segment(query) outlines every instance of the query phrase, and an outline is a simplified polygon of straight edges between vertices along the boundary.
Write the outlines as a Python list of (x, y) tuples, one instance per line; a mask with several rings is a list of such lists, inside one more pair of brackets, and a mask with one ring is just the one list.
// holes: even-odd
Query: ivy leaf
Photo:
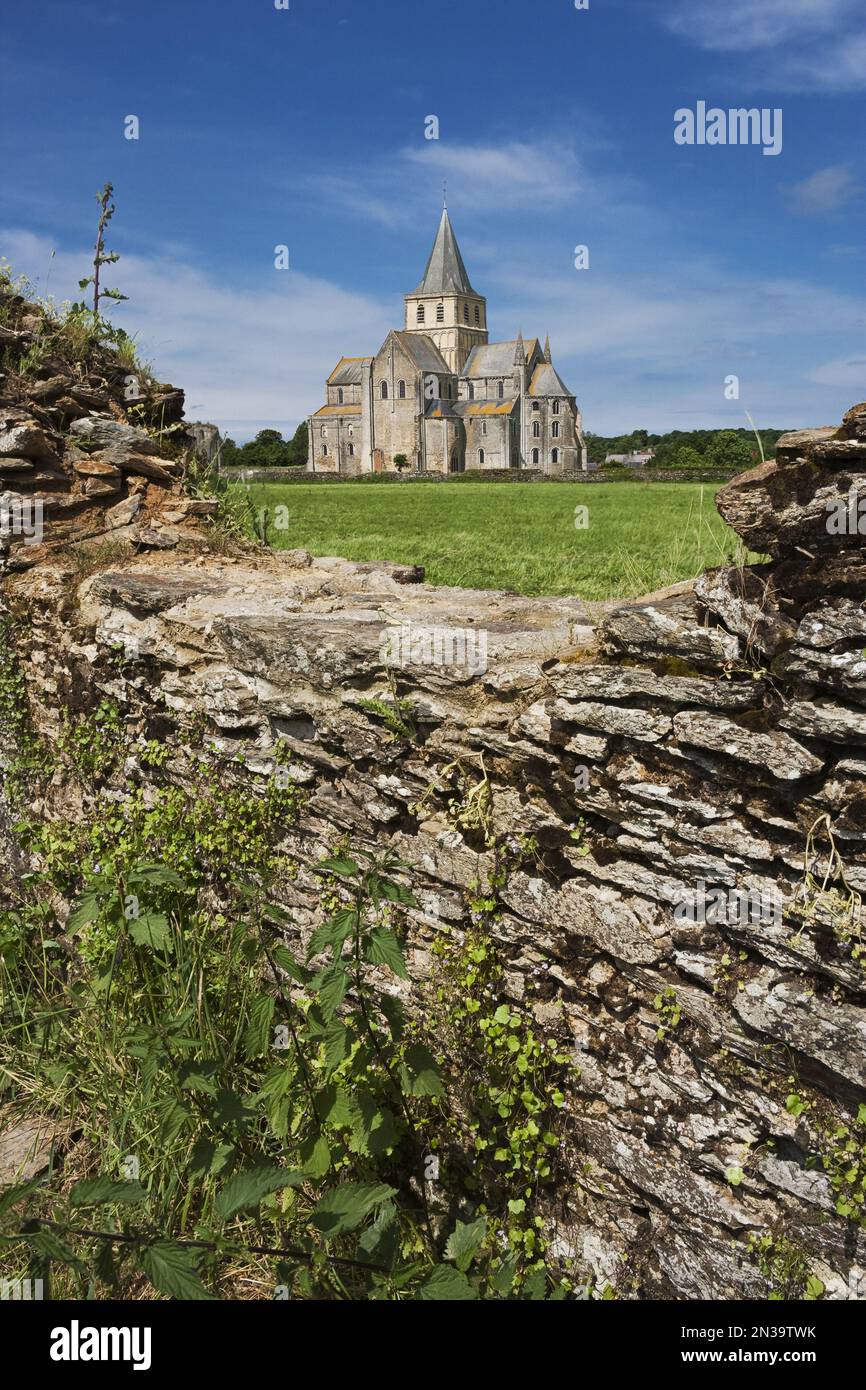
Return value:
[(173, 947), (173, 936), (170, 924), (167, 918), (161, 914), (143, 914), (138, 918), (129, 922), (129, 933), (136, 945), (148, 947), (157, 951), (171, 951)]
[(371, 930), (367, 938), (365, 948), (365, 957), (370, 963), (385, 965), (400, 978), (409, 979), (400, 943), (393, 931), (384, 927), (376, 927)]
[(227, 1220), (239, 1212), (256, 1209), (265, 1197), (287, 1187), (298, 1187), (305, 1179), (305, 1173), (274, 1167), (260, 1166), (237, 1174), (218, 1195), (215, 1205), (218, 1216), (223, 1220)]
[(75, 1185), (70, 1194), (69, 1200), (72, 1207), (96, 1206), (111, 1204), (135, 1205), (148, 1200), (150, 1195), (138, 1182), (117, 1180), (106, 1175), (84, 1180)]
[(345, 1183), (329, 1191), (317, 1204), (312, 1217), (313, 1222), (327, 1240), (356, 1228), (370, 1212), (396, 1194), (396, 1189), (384, 1184), (369, 1184)]
[(186, 1301), (199, 1300), (211, 1300), (215, 1297), (203, 1285), (198, 1275), (193, 1252), (168, 1240), (159, 1240), (139, 1251), (138, 1260), (139, 1266), (156, 1290), (170, 1298)]
[(725, 1178), (731, 1186), (736, 1187), (740, 1185), (743, 1179), (744, 1175), (742, 1167), (735, 1165), (726, 1169), (725, 1174)]
[(322, 873), (332, 873), (346, 877), (353, 877), (360, 872), (359, 866), (354, 860), (340, 856), (334, 856), (319, 863), (316, 867), (316, 871)]
[(422, 1096), (441, 1097), (444, 1092), (436, 1063), (430, 1051), (423, 1044), (416, 1043), (407, 1048), (401, 1068), (401, 1078), (405, 1089), (411, 1096)]
[(349, 975), (343, 967), (338, 965), (332, 965), (320, 973), (319, 980), (319, 1000), (323, 1016), (330, 1022), (345, 997), (349, 983)]
[(804, 1301), (816, 1301), (822, 1297), (825, 1291), (825, 1286), (821, 1280), (814, 1274), (810, 1274), (807, 1279), (806, 1288), (804, 1295)]
[(445, 1258), (454, 1262), (458, 1269), (465, 1273), (469, 1267), (486, 1234), (487, 1220), (482, 1217), (470, 1223), (457, 1222), (455, 1229), (449, 1237), (445, 1251)]
[(275, 1010), (275, 999), (269, 995), (260, 995), (252, 1003), (248, 1025), (244, 1036), (243, 1047), (246, 1058), (251, 1061), (263, 1055), (268, 1049), (271, 1027)]
[(441, 1265), (436, 1267), (418, 1293), (418, 1299), (422, 1301), (467, 1301), (476, 1300), (478, 1296), (477, 1292), (470, 1284), (464, 1273), (450, 1265)]

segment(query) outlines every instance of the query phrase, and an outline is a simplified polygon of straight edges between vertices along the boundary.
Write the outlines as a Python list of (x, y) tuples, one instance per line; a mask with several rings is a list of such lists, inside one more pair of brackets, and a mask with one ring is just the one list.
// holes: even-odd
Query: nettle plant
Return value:
[[(276, 775), (257, 790), (242, 761), (186, 752), (183, 785), (169, 779), (182, 755), (154, 757), (153, 738), (138, 742), (149, 772), (138, 786), (123, 783), (132, 741), (117, 710), (104, 701), (88, 719), (68, 722), (63, 737), (33, 763), (44, 780), (76, 786), (91, 812), (72, 821), (39, 819), (22, 799), (17, 830), (34, 866), (10, 908), (0, 914), (0, 1090), (16, 1110), (55, 1118), (67, 1135), (62, 1165), (46, 1177), (0, 1191), (0, 1266), (6, 1276), (43, 1278), (52, 1296), (212, 1298), (223, 1296), (402, 1299), (564, 1296), (543, 1263), (534, 1199), (549, 1170), (553, 1115), (562, 1098), (550, 1082), (558, 1063), (516, 1014), (466, 1012), (454, 1025), (468, 1054), (446, 1059), (436, 1040), (442, 1022), (405, 1007), (413, 991), (403, 945), (406, 915), (414, 906), (404, 863), (343, 846), (315, 867), (325, 917), (301, 953), (295, 923), (278, 901), (280, 885), (301, 868), (283, 848), (302, 804), (299, 789)], [(452, 1072), (465, 1073), (479, 1043), (486, 1078), (482, 1105), (473, 1079), (469, 1118), (456, 1115)], [(460, 1163), (437, 1162), (460, 1141), (491, 1158), (490, 1169), (465, 1180)], [(91, 755), (87, 735), (101, 733)]]

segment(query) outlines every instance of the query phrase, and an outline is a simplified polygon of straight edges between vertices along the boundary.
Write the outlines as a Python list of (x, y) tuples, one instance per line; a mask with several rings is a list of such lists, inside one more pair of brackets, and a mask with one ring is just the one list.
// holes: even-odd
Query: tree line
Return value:
[(649, 448), (656, 449), (652, 467), (682, 469), (711, 469), (744, 471), (760, 463), (762, 457), (773, 458), (778, 438), (788, 431), (773, 429), (754, 430), (741, 429), (673, 431), (658, 435), (641, 428), (621, 436), (609, 437), (588, 433), (586, 438), (589, 460), (602, 466), (608, 454), (624, 454), (643, 451)]
[(264, 429), (258, 432), (254, 439), (240, 446), (232, 439), (228, 437), (222, 442), (221, 465), (254, 469), (285, 467), (305, 467), (308, 455), (308, 426), (304, 420), (298, 427), (291, 439), (285, 438), (276, 429)]

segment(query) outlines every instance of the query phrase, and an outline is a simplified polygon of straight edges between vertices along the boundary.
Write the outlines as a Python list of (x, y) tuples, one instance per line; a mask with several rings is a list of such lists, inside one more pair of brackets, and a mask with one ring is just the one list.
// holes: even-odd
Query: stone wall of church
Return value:
[[(395, 456), (405, 454), (409, 468), (414, 468), (420, 453), (421, 444), (419, 419), (422, 409), (422, 382), (417, 367), (395, 338), (390, 337), (372, 364), (372, 449), (382, 451), (385, 472), (393, 469)], [(382, 398), (382, 382), (387, 385), (387, 399)], [(400, 397), (400, 382), (404, 383), (406, 397)]]

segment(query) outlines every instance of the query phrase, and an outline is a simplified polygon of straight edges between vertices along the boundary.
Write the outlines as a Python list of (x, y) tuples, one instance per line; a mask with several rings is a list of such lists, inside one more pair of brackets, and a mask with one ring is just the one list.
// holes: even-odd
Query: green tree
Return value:
[(673, 455), (670, 466), (679, 469), (699, 469), (705, 466), (705, 459), (696, 449), (685, 445), (679, 447)]
[(288, 452), (287, 465), (293, 467), (305, 467), (308, 459), (308, 426), (306, 421), (301, 421), (288, 445)]
[(731, 430), (725, 430), (717, 433), (712, 440), (706, 452), (706, 462), (709, 467), (727, 470), (743, 471), (754, 466), (757, 449), (756, 443), (750, 444), (744, 433)]

